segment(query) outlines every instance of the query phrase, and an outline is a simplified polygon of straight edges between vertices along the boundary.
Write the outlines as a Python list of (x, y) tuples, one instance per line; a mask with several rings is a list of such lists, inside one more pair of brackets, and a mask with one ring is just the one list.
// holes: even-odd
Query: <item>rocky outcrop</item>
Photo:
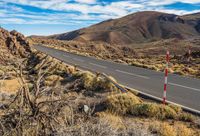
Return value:
[(14, 30), (10, 32), (2, 28), (0, 28), (0, 47), (2, 50), (0, 51), (6, 51), (12, 54), (12, 55), (16, 55), (21, 57), (25, 57), (31, 52), (30, 45), (28, 41), (25, 37), (25, 36), (21, 34)]

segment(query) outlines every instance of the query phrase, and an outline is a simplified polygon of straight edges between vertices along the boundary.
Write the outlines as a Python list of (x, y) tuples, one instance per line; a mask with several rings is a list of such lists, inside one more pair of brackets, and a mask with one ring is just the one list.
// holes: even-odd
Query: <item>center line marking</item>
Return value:
[(107, 68), (108, 67), (97, 64), (93, 63), (89, 63), (89, 64), (99, 67), (103, 68)]
[(115, 70), (118, 72), (130, 75), (135, 76), (146, 79), (151, 79), (148, 77), (144, 76), (132, 73), (126, 72), (127, 71)]
[(84, 60), (76, 58), (72, 58), (77, 61), (84, 62)]
[(169, 82), (168, 84), (176, 86), (185, 88), (193, 90), (200, 92), (200, 89), (190, 87), (182, 85)]

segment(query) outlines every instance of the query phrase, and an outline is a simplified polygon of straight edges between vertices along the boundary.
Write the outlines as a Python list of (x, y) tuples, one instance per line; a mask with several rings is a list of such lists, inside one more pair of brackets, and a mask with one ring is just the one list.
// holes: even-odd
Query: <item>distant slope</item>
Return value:
[(61, 40), (67, 40), (90, 41), (98, 41), (107, 42), (113, 44), (124, 44), (139, 43), (157, 40), (163, 39), (174, 38), (178, 38), (180, 39), (185, 38), (189, 38), (195, 36), (200, 36), (200, 13), (189, 15), (182, 16), (178, 16), (173, 14), (169, 14), (151, 11), (146, 11), (144, 12), (138, 12), (118, 19), (105, 21), (95, 25), (89, 27), (66, 33), (55, 35), (49, 36), (48, 38), (56, 39)]

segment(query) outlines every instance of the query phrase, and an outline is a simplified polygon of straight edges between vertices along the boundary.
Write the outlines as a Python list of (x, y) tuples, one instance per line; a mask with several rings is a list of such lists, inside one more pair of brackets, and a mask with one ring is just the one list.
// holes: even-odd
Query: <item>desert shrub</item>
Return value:
[(44, 84), (47, 86), (50, 86), (58, 82), (63, 79), (61, 76), (55, 75), (49, 75), (51, 76), (47, 76), (45, 79), (45, 80)]
[(176, 113), (181, 113), (182, 112), (182, 108), (179, 106), (171, 104), (168, 105), (168, 106), (176, 111)]
[(96, 114), (100, 119), (103, 119), (107, 121), (109, 125), (111, 125), (113, 128), (118, 129), (124, 129), (125, 127), (125, 125), (124, 125), (121, 117), (117, 115), (115, 115), (109, 112), (100, 112)]
[(89, 89), (91, 89), (89, 90), (93, 89), (93, 86), (94, 82), (93, 84), (95, 77), (95, 75), (90, 72), (81, 72), (83, 73), (79, 73), (74, 76), (76, 76), (80, 77), (82, 80), (82, 84), (84, 88)]
[(130, 113), (131, 110), (135, 105), (140, 103), (141, 101), (138, 97), (130, 93), (123, 93), (125, 94), (121, 94), (113, 95), (112, 97), (112, 95), (107, 98), (106, 103), (108, 110), (113, 113), (122, 114), (122, 115), (125, 114)]
[(131, 114), (135, 115), (136, 116), (154, 117), (160, 119), (175, 119), (177, 115), (175, 111), (176, 110), (174, 110), (168, 106), (161, 105), (154, 103), (141, 103), (143, 104), (138, 104), (132, 107)]
[(194, 134), (193, 130), (192, 130), (185, 125), (180, 123), (176, 123), (178, 124), (175, 124), (175, 128), (177, 132), (177, 136), (194, 136)]
[(57, 135), (74, 136), (80, 136), (78, 135), (87, 136), (116, 136), (118, 134), (116, 129), (112, 128), (108, 122), (108, 121), (104, 119), (100, 119), (98, 120), (94, 120), (96, 121), (90, 120), (82, 122), (78, 123), (80, 124), (74, 127), (61, 128), (59, 132), (55, 134)]
[(189, 122), (193, 122), (195, 120), (193, 115), (192, 115), (188, 113), (183, 113), (179, 115), (179, 120)]
[(87, 89), (87, 90), (98, 91), (106, 91), (104, 90), (112, 91), (116, 91), (117, 89), (111, 81), (104, 77), (94, 75), (93, 73), (86, 71), (88, 72), (78, 72), (73, 75), (76, 78), (80, 78), (82, 83), (81, 83), (83, 87)]
[[(107, 78), (103, 77), (99, 77), (99, 80), (97, 80), (96, 85), (97, 83), (97, 88), (100, 88), (106, 90), (113, 91), (117, 91), (118, 90), (116, 86)], [(109, 78), (115, 82), (117, 81), (114, 79), (115, 78), (110, 77)], [(98, 77), (96, 78), (98, 79)]]
[(174, 128), (168, 124), (166, 123), (153, 122), (153, 124), (149, 126), (149, 130), (153, 133), (155, 133), (159, 135), (160, 136), (177, 136), (177, 134)]

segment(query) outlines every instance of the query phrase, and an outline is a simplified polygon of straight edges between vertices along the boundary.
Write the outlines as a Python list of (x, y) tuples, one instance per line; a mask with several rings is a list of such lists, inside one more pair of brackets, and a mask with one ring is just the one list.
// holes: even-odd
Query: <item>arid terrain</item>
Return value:
[[(149, 54), (149, 64), (153, 62), (151, 56), (155, 55), (156, 52), (161, 55), (157, 59), (165, 54), (166, 47), (163, 45), (157, 49), (153, 44), (171, 43), (171, 40), (153, 42), (151, 47), (145, 48), (147, 50), (141, 50), (141, 48), (133, 48), (126, 46), (112, 46), (106, 43), (88, 44), (71, 41), (72, 42), (54, 40), (41, 38), (26, 38), (21, 34), (15, 31), (9, 32), (1, 27), (0, 32), (0, 44), (1, 48), (0, 57), (0, 62), (1, 66), (0, 73), (0, 99), (1, 103), (0, 108), (0, 135), (28, 135), (26, 136), (34, 135), (78, 135), (105, 136), (128, 135), (148, 135), (171, 136), (200, 136), (200, 125), (199, 118), (182, 110), (181, 108), (173, 105), (164, 105), (138, 96), (133, 90), (123, 94), (111, 80), (117, 84), (116, 80), (109, 77), (105, 77), (98, 74), (78, 70), (72, 66), (68, 66), (55, 59), (38, 52), (32, 48), (32, 44), (41, 43), (57, 48), (80, 53), (80, 49), (84, 55), (96, 56), (97, 52), (100, 59), (112, 59), (117, 61), (136, 65), (139, 59), (144, 65), (147, 60), (148, 56), (146, 52), (152, 51), (152, 54)], [(180, 51), (180, 55), (173, 58), (176, 60), (185, 61), (185, 53), (188, 49), (188, 46), (179, 44), (184, 47), (176, 52)], [(199, 57), (198, 53), (192, 53), (191, 60), (198, 61)], [(192, 48), (192, 52), (196, 52), (198, 48), (196, 45)], [(146, 46), (144, 43), (142, 46)]]
[(118, 19), (109, 20), (93, 25), (89, 27), (62, 34), (54, 35), (47, 37), (60, 40), (72, 40), (85, 42), (92, 41), (97, 41), (106, 42), (112, 44), (120, 44), (120, 45), (136, 43), (142, 43), (160, 40), (165, 39), (176, 38), (180, 39), (191, 38), (198, 36), (200, 36), (200, 24), (199, 26), (200, 13), (193, 14), (181, 16), (159, 12), (151, 11), (146, 11), (142, 12), (137, 12)]
[[(33, 44), (39, 44), (50, 47), (86, 56), (91, 56), (95, 57), (99, 59), (110, 60), (120, 63), (124, 63), (130, 65), (141, 67), (163, 72), (165, 68), (166, 64), (166, 51), (169, 50), (170, 52), (170, 64), (169, 68), (171, 73), (190, 76), (198, 78), (200, 77), (200, 38), (195, 39), (191, 41), (189, 40), (170, 39), (152, 42), (148, 43), (129, 45), (112, 45), (107, 43), (101, 42), (91, 42), (85, 43), (74, 41), (66, 41), (50, 39), (42, 38), (29, 38)], [(189, 56), (189, 49), (192, 52)]]
[(113, 61), (146, 68), (158, 71), (163, 71), (166, 65), (165, 58), (166, 51), (170, 51), (170, 72), (175, 74), (191, 76), (199, 78), (200, 76), (200, 36), (199, 25), (200, 15), (199, 13), (181, 16), (176, 15), (150, 11), (144, 12), (139, 12), (117, 19), (105, 21), (95, 25), (85, 28), (71, 32), (44, 37), (38, 36), (32, 36), (28, 38), (35, 44), (41, 44), (43, 45), (84, 55), (93, 56), (102, 59), (109, 60), (113, 60)]

